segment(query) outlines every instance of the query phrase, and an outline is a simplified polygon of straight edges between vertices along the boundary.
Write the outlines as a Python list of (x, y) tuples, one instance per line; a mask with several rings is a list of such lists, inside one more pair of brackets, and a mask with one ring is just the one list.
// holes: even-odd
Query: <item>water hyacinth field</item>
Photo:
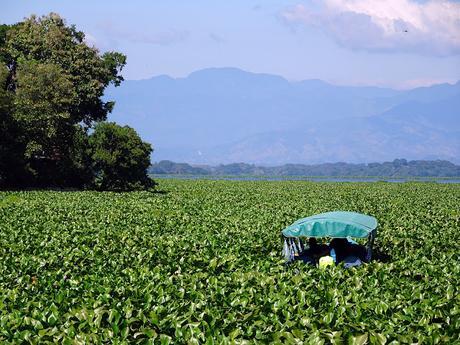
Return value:
[[(0, 343), (56, 343), (223, 344), (227, 343), (346, 344), (451, 344), (460, 342), (460, 185), (428, 183), (323, 183), (299, 181), (253, 181), (161, 180), (158, 193), (142, 192), (123, 193), (38, 191), (16, 192), (0, 192)], [(379, 259), (364, 266), (348, 269), (339, 266), (321, 270), (298, 262), (285, 268), (279, 231), (299, 218), (332, 210), (357, 211), (377, 217), (379, 224), (375, 246)]]

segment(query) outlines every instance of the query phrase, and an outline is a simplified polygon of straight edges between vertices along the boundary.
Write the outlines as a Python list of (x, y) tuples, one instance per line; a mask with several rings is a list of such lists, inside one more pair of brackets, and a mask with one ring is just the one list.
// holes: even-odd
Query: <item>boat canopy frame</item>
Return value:
[(284, 256), (288, 262), (293, 261), (296, 256), (301, 254), (306, 249), (300, 238), (322, 238), (326, 237), (335, 238), (346, 238), (351, 242), (350, 238), (367, 238), (365, 262), (369, 262), (372, 257), (372, 248), (376, 235), (378, 224), (377, 220), (373, 217), (359, 213), (346, 211), (336, 211), (323, 213), (300, 219), (287, 227), (282, 231), (283, 247)]

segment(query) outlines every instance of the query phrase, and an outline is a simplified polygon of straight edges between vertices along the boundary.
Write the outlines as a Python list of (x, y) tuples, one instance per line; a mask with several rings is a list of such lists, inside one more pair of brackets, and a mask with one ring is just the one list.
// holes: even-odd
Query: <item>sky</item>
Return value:
[(280, 75), (289, 80), (319, 79), (341, 85), (373, 85), (404, 89), (446, 82), (454, 83), (460, 79), (460, 1), (434, 0), (312, 0), (308, 1), (290, 0), (231, 0), (194, 0), (110, 1), (6, 0), (0, 0), (0, 23), (13, 24), (32, 14), (43, 15), (55, 11), (86, 34), (86, 41), (101, 51), (115, 50), (126, 54), (128, 62), (123, 72), (125, 79), (144, 79), (164, 74), (174, 77), (184, 77), (197, 70), (212, 67), (236, 67), (247, 71)]

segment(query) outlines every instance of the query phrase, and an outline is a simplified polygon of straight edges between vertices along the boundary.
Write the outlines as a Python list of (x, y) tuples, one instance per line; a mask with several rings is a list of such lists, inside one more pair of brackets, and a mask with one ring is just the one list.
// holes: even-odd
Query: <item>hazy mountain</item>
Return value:
[(415, 101), (413, 100), (402, 103), (381, 114), (381, 118), (389, 122), (403, 125), (409, 122), (416, 124), (422, 125), (429, 128), (433, 128), (446, 131), (460, 132), (460, 97), (458, 95), (430, 102), (425, 101)]
[(460, 82), (454, 85), (444, 84), (404, 91), (373, 87), (357, 87), (335, 86), (319, 80), (307, 80), (299, 82), (290, 82), (279, 76), (250, 73), (232, 67), (197, 71), (184, 78), (173, 78), (161, 76), (139, 81), (125, 81), (120, 87), (108, 89), (107, 98), (116, 100), (115, 112), (108, 119), (132, 126), (155, 147), (154, 160), (167, 159), (192, 163), (214, 164), (236, 162), (244, 162), (261, 164), (314, 163), (335, 161), (362, 162), (391, 160), (398, 156), (413, 159), (446, 159), (456, 162), (460, 160)]

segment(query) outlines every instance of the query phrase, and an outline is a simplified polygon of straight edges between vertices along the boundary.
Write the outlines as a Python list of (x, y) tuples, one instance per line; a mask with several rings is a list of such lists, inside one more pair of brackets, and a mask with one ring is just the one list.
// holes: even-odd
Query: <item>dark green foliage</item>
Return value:
[[(431, 183), (342, 183), (198, 181), (162, 180), (160, 186), (165, 193), (36, 192), (0, 193), (0, 343), (125, 343), (230, 344), (234, 343), (289, 344), (455, 344), (460, 343), (460, 231), (460, 185), (443, 185)], [(336, 209), (357, 211), (375, 216), (379, 222), (375, 248), (390, 258), (347, 270), (339, 266), (325, 271), (298, 263), (285, 269), (279, 232), (298, 218)]]
[(16, 68), (24, 61), (34, 61), (56, 65), (68, 75), (72, 85), (72, 91), (76, 98), (71, 109), (70, 116), (73, 123), (85, 122), (88, 126), (94, 121), (105, 120), (108, 112), (112, 109), (113, 103), (101, 101), (104, 90), (111, 82), (117, 85), (124, 79), (119, 74), (126, 62), (126, 57), (120, 53), (110, 52), (101, 56), (95, 48), (87, 46), (84, 40), (85, 34), (72, 26), (66, 26), (65, 22), (59, 15), (52, 13), (47, 16), (40, 17), (32, 16), (17, 25), (8, 31), (5, 49), (12, 57), (14, 62), (11, 66), (11, 71), (14, 75)]
[(106, 190), (114, 190), (119, 191), (148, 188), (152, 186), (152, 181), (147, 175), (147, 169), (150, 164), (150, 155), (152, 151), (151, 145), (142, 141), (134, 129), (127, 126), (123, 127), (111, 122), (103, 122), (96, 125), (92, 134), (89, 138), (91, 157), (95, 179), (94, 184), (97, 189)]
[(0, 24), (0, 64), (7, 64), (10, 62), (10, 58), (8, 53), (4, 48), (6, 41), (7, 37), (7, 33), (11, 28), (13, 26), (2, 24)]
[(48, 185), (53, 183), (60, 184), (64, 183), (61, 170), (66, 162), (66, 158), (73, 144), (73, 135), (77, 127), (71, 118), (71, 110), (76, 101), (76, 96), (69, 76), (58, 65), (31, 61), (20, 63), (17, 69), (17, 80), (15, 96), (15, 110), (13, 114), (14, 120), (21, 130), (25, 145), (24, 158), (34, 179), (30, 181), (32, 185)]
[[(104, 121), (114, 105), (114, 101), (102, 101), (103, 91), (111, 82), (117, 87), (124, 78), (119, 74), (126, 62), (126, 56), (116, 52), (108, 52), (100, 55), (97, 49), (87, 46), (84, 40), (85, 35), (73, 26), (67, 26), (64, 20), (56, 14), (52, 13), (47, 16), (39, 17), (33, 16), (13, 26), (0, 25), (0, 187), (22, 187), (26, 186), (39, 187), (51, 186), (68, 187), (80, 187), (92, 185), (94, 178), (92, 166), (98, 167), (97, 186), (103, 188), (128, 189), (148, 185), (143, 175), (136, 185), (136, 172), (127, 174), (124, 167), (111, 166), (110, 177), (101, 179), (100, 161), (92, 162), (87, 132), (96, 122)], [(126, 177), (116, 182), (112, 179), (118, 175)], [(130, 182), (125, 186), (119, 185), (125, 180)]]
[(23, 143), (22, 133), (18, 125), (13, 118), (14, 101), (14, 94), (6, 88), (7, 83), (8, 71), (6, 67), (0, 63), (0, 186), (6, 181), (14, 185), (19, 185), (25, 182), (26, 173), (24, 155), (25, 146)]

